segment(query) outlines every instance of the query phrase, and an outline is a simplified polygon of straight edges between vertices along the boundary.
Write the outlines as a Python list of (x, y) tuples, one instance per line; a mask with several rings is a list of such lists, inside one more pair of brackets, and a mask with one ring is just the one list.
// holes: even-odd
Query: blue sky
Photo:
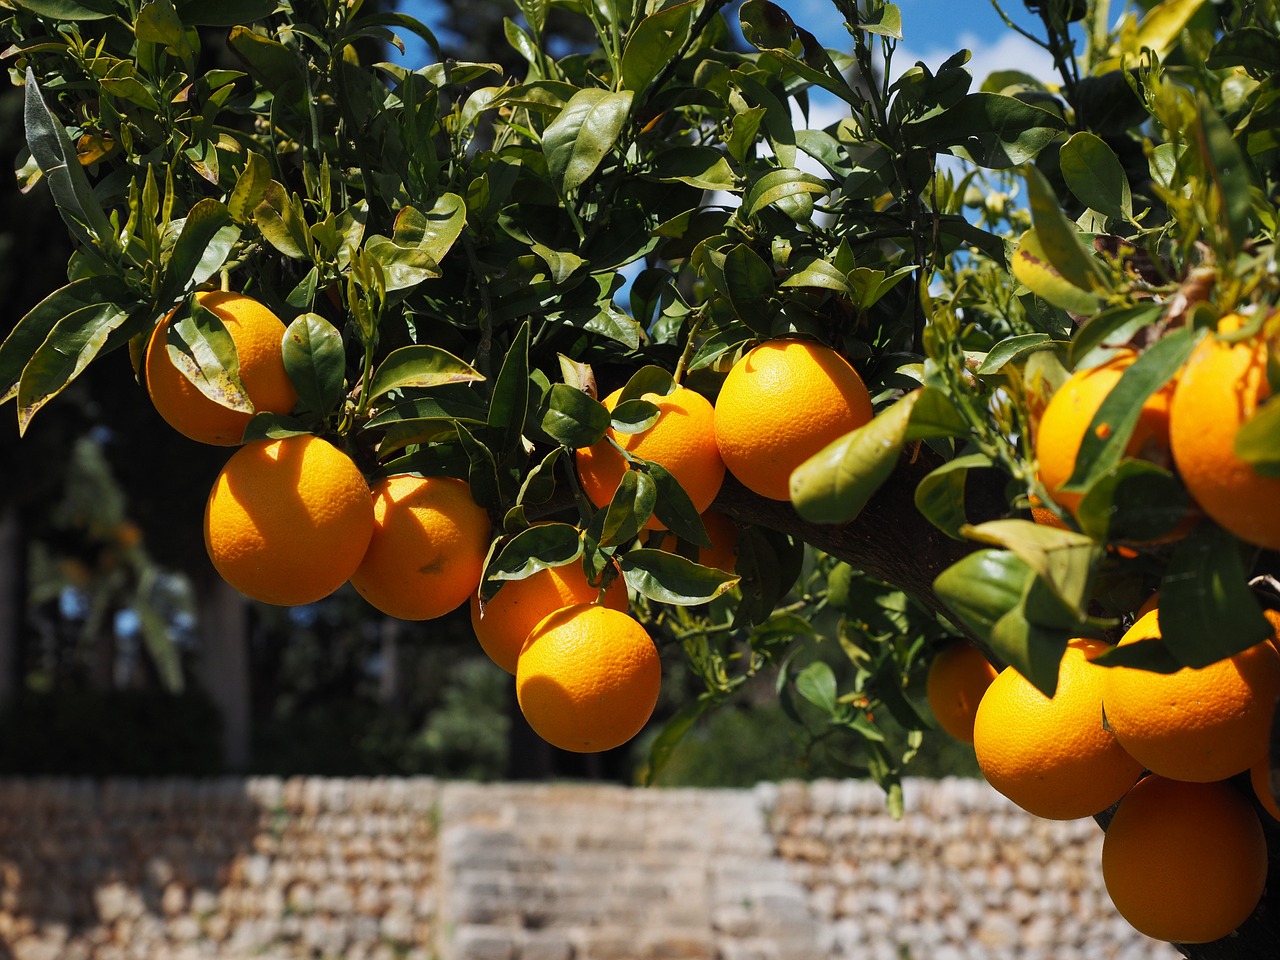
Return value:
[[(897, 0), (903, 18), (904, 42), (896, 60), (903, 67), (920, 60), (933, 67), (962, 47), (973, 51), (972, 70), (979, 81), (995, 68), (1017, 68), (1039, 76), (1050, 77), (1051, 61), (1045, 53), (1006, 27), (989, 0)], [(830, 0), (775, 0), (791, 14), (798, 24), (816, 35), (824, 45), (847, 49), (848, 36)], [(433, 0), (403, 0), (401, 9), (435, 27)], [(1038, 19), (1027, 12), (1021, 0), (1001, 0), (1001, 6), (1015, 21), (1033, 28)], [(420, 50), (410, 49), (410, 59), (424, 55)], [(405, 36), (406, 43), (414, 38)]]

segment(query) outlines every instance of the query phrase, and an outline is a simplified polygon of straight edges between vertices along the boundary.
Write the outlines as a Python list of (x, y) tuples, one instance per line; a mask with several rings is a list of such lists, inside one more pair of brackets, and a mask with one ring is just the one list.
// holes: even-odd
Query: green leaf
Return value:
[(1063, 119), (1057, 115), (1013, 97), (990, 93), (968, 93), (953, 107), (903, 125), (903, 136), (913, 145), (935, 150), (945, 150), (987, 168), (1004, 169), (1024, 164), (1059, 137), (1065, 126)]
[(709, 602), (722, 594), (738, 582), (738, 577), (713, 568), (707, 567), (673, 553), (657, 549), (640, 548), (629, 551), (618, 558), (620, 567), (629, 587), (657, 602), (679, 605), (696, 605)]
[(996, 656), (1021, 674), (1047, 697), (1053, 697), (1056, 691), (1060, 662), (1071, 636), (1071, 631), (1042, 627), (1030, 621), (1025, 614), (1023, 607), (1019, 605), (1002, 617), (993, 627), (988, 642)]
[(1003, 340), (990, 350), (976, 371), (979, 376), (988, 376), (998, 373), (1008, 364), (1030, 352), (1053, 345), (1053, 340), (1048, 334), (1038, 333), (1010, 337)]
[(548, 502), (555, 494), (557, 485), (555, 469), (565, 454), (564, 447), (557, 446), (550, 451), (526, 476), (520, 487), (517, 497), (517, 505), (535, 505)]
[(1053, 265), (1043, 247), (1037, 232), (1034, 228), (1023, 233), (1013, 255), (1011, 266), (1015, 278), (1044, 300), (1055, 306), (1078, 313), (1087, 314), (1095, 312), (1103, 302), (1099, 295), (1089, 290), (1083, 289), (1071, 282)]
[(895, 4), (886, 2), (878, 4), (872, 6), (868, 16), (857, 23), (856, 28), (861, 31), (901, 41), (903, 37), (901, 14), (899, 7)]
[(305, 81), (305, 72), (297, 54), (280, 42), (258, 33), (241, 24), (236, 24), (229, 32), (227, 42), (233, 53), (240, 59), (246, 70), (259, 86), (266, 90), (278, 92), (292, 85), (302, 85)]
[(1087, 131), (1079, 131), (1070, 137), (1060, 150), (1059, 160), (1062, 173), (1068, 187), (1080, 202), (1110, 218), (1131, 220), (1133, 216), (1131, 190), (1123, 166), (1113, 150), (1098, 136)]
[(1180, 664), (1194, 668), (1203, 667), (1266, 640), (1273, 632), (1248, 584), (1248, 573), (1239, 541), (1214, 524), (1202, 523), (1176, 545), (1161, 582), (1159, 607), (1160, 630), (1165, 645)]
[(661, 397), (669, 396), (676, 388), (676, 383), (672, 375), (666, 368), (653, 364), (647, 364), (630, 376), (619, 396), (619, 405), (632, 400), (640, 399), (650, 394), (655, 394)]
[(466, 456), (468, 464), (466, 480), (476, 503), (488, 510), (495, 508), (502, 502), (501, 487), (496, 464), (492, 453), (462, 422), (454, 422), (459, 442)]
[(1208, 99), (1202, 94), (1199, 99), (1199, 109), (1196, 114), (1200, 127), (1198, 138), (1206, 177), (1213, 185), (1218, 215), (1229, 239), (1232, 251), (1239, 251), (1250, 235), (1250, 227), (1253, 197), (1253, 182), (1248, 164), (1231, 130), (1218, 114)]
[(1144, 403), (1176, 375), (1199, 340), (1191, 327), (1183, 327), (1162, 338), (1142, 353), (1123, 373), (1120, 379), (1103, 400), (1086, 429), (1077, 454), (1074, 472), (1059, 488), (1066, 492), (1084, 492), (1103, 475), (1114, 469), (1125, 455), (1127, 445), (1141, 415)]
[(254, 210), (253, 219), (255, 225), (269, 243), (282, 254), (293, 259), (312, 260), (312, 241), (305, 217), (305, 210), (301, 199), (296, 195), (290, 196), (278, 182), (273, 181), (268, 186), (265, 198)]
[(1242, 67), (1257, 79), (1262, 80), (1269, 76), (1280, 59), (1280, 38), (1257, 26), (1242, 26), (1225, 33), (1216, 42), (1207, 59), (1206, 66), (1212, 70), (1222, 70), (1234, 67)]
[(1040, 249), (1054, 269), (1068, 282), (1080, 290), (1095, 293), (1105, 288), (1106, 278), (1102, 266), (1086, 247), (1077, 226), (1065, 216), (1059, 201), (1045, 177), (1034, 165), (1028, 165), (1024, 170), (1031, 207), (1033, 225)]
[(88, 21), (108, 18), (116, 13), (116, 4), (111, 0), (13, 0), (15, 6), (48, 19), (63, 21)]
[(23, 434), (37, 411), (61, 392), (98, 355), (124, 343), (145, 320), (140, 315), (134, 319), (123, 305), (108, 302), (86, 305), (58, 319), (45, 341), (38, 346), (22, 370), (17, 389), (19, 433)]
[(1034, 571), (1011, 550), (979, 549), (944, 570), (934, 581), (933, 590), (964, 628), (980, 641), (988, 642), (997, 622), (1012, 610), (1017, 608), (1029, 583), (1035, 576)]
[(60, 321), (86, 308), (127, 302), (132, 294), (116, 276), (105, 275), (87, 277), (75, 280), (49, 294), (21, 318), (0, 344), (0, 403), (4, 403), (14, 397), (23, 371), (36, 353), (47, 340)]
[(1131, 307), (1119, 307), (1105, 310), (1087, 320), (1073, 336), (1070, 349), (1070, 362), (1074, 368), (1092, 351), (1108, 344), (1128, 342), (1140, 330), (1157, 321), (1165, 312), (1167, 305), (1161, 302)]
[(239, 223), (246, 224), (252, 222), (256, 208), (266, 199), (272, 180), (272, 175), (269, 161), (259, 153), (250, 152), (227, 202), (227, 209), (233, 220)]
[(1145, 460), (1130, 459), (1124, 461), (1091, 484), (1074, 512), (1081, 530), (1098, 540), (1150, 543), (1165, 537), (1187, 518), (1191, 505), (1185, 488), (1171, 472)]
[(148, 0), (140, 7), (135, 24), (135, 34), (138, 40), (160, 44), (176, 53), (185, 40), (185, 28), (175, 9), (171, 0)]
[(686, 492), (673, 475), (663, 466), (655, 462), (647, 462), (646, 469), (656, 484), (657, 494), (654, 513), (657, 519), (679, 538), (701, 547), (708, 548), (712, 545), (700, 515)]
[(1083, 620), (1090, 596), (1096, 569), (1103, 549), (1088, 536), (1019, 519), (991, 520), (975, 526), (966, 525), (961, 531), (968, 538), (1011, 550), (1047, 584), (1061, 600)]
[(626, 123), (634, 94), (631, 90), (612, 92), (589, 87), (575, 93), (556, 118), (544, 131), (542, 145), (549, 173), (563, 194), (578, 188), (592, 175), (616, 142)]
[(820, 659), (809, 664), (796, 676), (795, 683), (797, 693), (805, 699), (830, 715), (836, 713), (839, 707), (837, 679), (831, 666)]
[(754, 329), (765, 331), (770, 328), (778, 311), (772, 302), (775, 289), (773, 273), (762, 257), (746, 244), (736, 244), (725, 253), (722, 266), (723, 276), (723, 293), (737, 316)]
[(931, 387), (925, 387), (916, 391), (918, 397), (911, 409), (905, 440), (932, 439), (966, 436), (969, 430), (969, 425), (959, 410), (954, 399), (944, 391)]
[(162, 303), (171, 303), (206, 281), (224, 265), (240, 236), (240, 227), (233, 222), (227, 207), (213, 198), (203, 198), (193, 206), (184, 220), (174, 222), (175, 227), (181, 224), (179, 234), (166, 263), (160, 298)]
[(1233, 442), (1234, 454), (1259, 473), (1268, 476), (1280, 476), (1280, 397), (1273, 397), (1262, 404), (1240, 427)]
[(969, 454), (949, 461), (932, 471), (919, 482), (915, 491), (914, 500), (917, 509), (932, 523), (953, 539), (962, 539), (961, 529), (968, 522), (965, 510), (965, 488), (969, 470), (990, 468), (993, 464), (992, 460), (984, 454)]
[(326, 416), (341, 403), (344, 393), (346, 359), (341, 332), (326, 319), (315, 313), (303, 313), (288, 325), (283, 341), (283, 360), (287, 374), (298, 392), (300, 403), (304, 409), (321, 416)]
[(447, 384), (484, 381), (484, 377), (471, 366), (447, 351), (428, 343), (397, 348), (389, 354), (374, 373), (369, 390), (370, 398), (376, 398), (396, 389), (411, 388), (428, 388)]
[(632, 435), (644, 432), (655, 424), (661, 412), (657, 405), (647, 400), (633, 399), (618, 403), (610, 412), (610, 428), (617, 434)]
[(647, 473), (636, 469), (627, 469), (607, 509), (598, 543), (602, 546), (611, 546), (626, 543), (636, 538), (652, 515), (657, 496), (656, 483)]
[(920, 396), (919, 391), (912, 391), (865, 425), (834, 441), (794, 470), (790, 479), (791, 499), (798, 513), (807, 520), (817, 523), (845, 523), (855, 518), (892, 472), (898, 462), (906, 437), (912, 409)]
[(737, 188), (738, 178), (725, 154), (713, 147), (685, 145), (665, 150), (654, 157), (651, 173), (656, 179), (667, 182), (681, 182), (700, 189), (731, 191)]
[(47, 180), (55, 203), (72, 236), (88, 246), (96, 239), (103, 244), (115, 241), (115, 231), (89, 183), (64, 127), (48, 106), (33, 69), (29, 65), (25, 75), (25, 94), (24, 121), (28, 148)]
[(589, 447), (603, 438), (610, 423), (610, 412), (599, 402), (581, 390), (563, 383), (556, 383), (550, 388), (541, 420), (541, 429), (554, 441), (570, 449)]
[(489, 406), (487, 422), (494, 435), (501, 438), (501, 446), (498, 452), (499, 457), (519, 449), (529, 402), (530, 385), (528, 352), (530, 335), (530, 324), (526, 321), (520, 327), (507, 352), (498, 375), (494, 381)]
[(666, 721), (651, 742), (647, 759), (640, 775), (640, 781), (643, 786), (653, 786), (683, 738), (705, 711), (712, 701), (705, 697), (699, 697), (685, 703), (671, 718)]
[(532, 525), (509, 539), (487, 564), (481, 584), (480, 596), (483, 602), (490, 599), (498, 592), (502, 582), (524, 579), (543, 570), (573, 563), (581, 557), (583, 549), (581, 534), (573, 525), (555, 522)]
[(293, 416), (264, 412), (255, 413), (246, 426), (241, 439), (244, 444), (263, 439), (274, 440), (295, 436), (313, 434), (314, 427)]
[(201, 305), (198, 299), (192, 298), (189, 308), (179, 307), (169, 324), (166, 336), (166, 347), (170, 360), (199, 391), (210, 400), (231, 410), (252, 414), (256, 411), (240, 378), (238, 359), (235, 343), (219, 316)]
[(802, 78), (821, 87), (847, 102), (859, 107), (862, 103), (862, 97), (851, 89), (842, 72), (813, 34), (797, 26), (790, 16), (782, 7), (764, 0), (748, 0), (739, 7), (739, 16), (744, 38), (759, 50), (767, 52), (781, 61)]
[(621, 66), (623, 87), (638, 94), (643, 92), (671, 62), (682, 49), (689, 36), (690, 29), (700, 6), (699, 0), (689, 0), (665, 8), (643, 18), (634, 28), (623, 51)]
[(821, 196), (830, 193), (830, 184), (812, 174), (794, 168), (774, 169), (765, 174), (750, 186), (743, 198), (742, 207), (747, 216), (754, 217), (767, 208), (791, 198)]

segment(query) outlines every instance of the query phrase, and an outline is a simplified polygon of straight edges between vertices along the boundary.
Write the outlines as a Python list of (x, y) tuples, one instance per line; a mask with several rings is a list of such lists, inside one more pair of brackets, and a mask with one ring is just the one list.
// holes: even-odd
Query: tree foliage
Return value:
[[(1274, 3), (1141, 3), (1111, 23), (1107, 4), (1033, 3), (1060, 76), (1052, 83), (1013, 69), (975, 78), (962, 49), (935, 69), (895, 59), (904, 34), (899, 8), (881, 0), (833, 0), (849, 40), (830, 50), (773, 2), (746, 0), (731, 22), (721, 1), (525, 0), (503, 24), (507, 65), (445, 58), (430, 30), (407, 15), (352, 1), (0, 0), (6, 64), (26, 95), (22, 185), (49, 189), (75, 247), (65, 279), (11, 329), (0, 347), (0, 399), (14, 401), (19, 432), (93, 363), (122, 347), (136, 367), (154, 324), (210, 284), (242, 290), (271, 305), (288, 323), (285, 362), (301, 399), (291, 415), (257, 414), (245, 438), (324, 432), (350, 451), (370, 477), (399, 472), (460, 476), (496, 521), (483, 593), (550, 565), (581, 563), (594, 582), (617, 563), (658, 637), (681, 654), (703, 689), (654, 741), (655, 769), (701, 712), (768, 672), (785, 709), (812, 732), (814, 744), (859, 764), (892, 790), (928, 723), (910, 695), (926, 653), (950, 634), (966, 633), (1048, 690), (1069, 636), (1112, 636), (1149, 591), (1161, 588), (1169, 653), (1136, 655), (1156, 670), (1217, 659), (1264, 636), (1252, 579), (1274, 572), (1275, 560), (1205, 522), (1176, 543), (1161, 542), (1185, 511), (1186, 497), (1172, 472), (1124, 456), (1134, 409), (1168, 380), (1218, 316), (1273, 304), (1278, 151), (1274, 65), (1280, 30)], [(741, 525), (737, 580), (680, 555), (648, 549), (638, 531), (656, 513), (692, 551), (707, 535), (679, 485), (657, 465), (636, 459), (612, 504), (593, 506), (578, 490), (571, 452), (652, 416), (641, 396), (681, 382), (712, 396), (731, 362), (757, 341), (787, 334), (828, 342), (854, 361), (872, 390), (878, 417), (807, 462), (792, 478), (792, 505), (765, 502), (729, 482), (718, 504)], [(1127, 344), (1148, 347), (1109, 400), (1109, 435), (1091, 437), (1071, 484), (1087, 495), (1071, 530), (1031, 524), (1025, 508), (1050, 499), (1038, 482), (1028, 429), (1049, 390), (1074, 369)], [(233, 344), (209, 312), (173, 327), (202, 391), (236, 370)], [(1240, 452), (1261, 471), (1274, 472), (1280, 452), (1272, 403)], [(379, 60), (380, 50), (413, 34), (436, 55), (419, 69)], [(551, 25), (590, 43), (553, 55)], [(610, 413), (595, 397), (617, 386), (631, 402)]]

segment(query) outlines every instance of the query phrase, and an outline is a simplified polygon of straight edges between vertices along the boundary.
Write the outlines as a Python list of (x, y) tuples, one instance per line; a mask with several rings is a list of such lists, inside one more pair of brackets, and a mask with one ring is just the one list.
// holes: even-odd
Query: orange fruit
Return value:
[[(297, 393), (285, 370), (282, 348), (286, 327), (272, 311), (254, 299), (234, 292), (197, 292), (196, 300), (219, 317), (236, 346), (240, 379), (256, 411), (288, 414), (298, 402)], [(230, 446), (240, 444), (251, 415), (221, 405), (203, 394), (170, 359), (165, 340), (173, 317), (172, 312), (157, 325), (150, 338), (144, 364), (145, 381), (154, 405), (163, 418), (177, 430), (193, 440), (209, 444)]]
[(301, 605), (324, 598), (346, 582), (362, 559), (373, 530), (373, 507), (367, 482), (349, 457), (327, 441), (309, 434), (278, 439), (254, 441), (236, 450), (218, 475), (206, 503), (204, 534), (207, 551), (218, 573), (237, 590), (255, 599), (277, 605)]
[[(520, 651), (533, 628), (547, 616), (561, 608), (595, 601), (600, 591), (589, 584), (580, 563), (573, 563), (541, 570), (523, 579), (505, 582), (496, 594), (481, 608), (478, 591), (472, 591), (470, 603), (471, 622), (482, 649), (500, 667), (514, 676)], [(619, 575), (604, 592), (602, 603), (613, 610), (627, 611), (628, 597), (625, 581)]]
[[(1237, 431), (1271, 393), (1266, 371), (1267, 347), (1261, 336), (1233, 344), (1210, 334), (1198, 345), (1179, 375), (1170, 413), (1170, 440), (1174, 462), (1189, 493), (1209, 517), (1238, 538), (1270, 550), (1280, 550), (1280, 477), (1264, 476), (1236, 456), (1233, 447)], [(1230, 315), (1220, 322), (1219, 332), (1227, 333), (1239, 327), (1241, 319)]]
[[(1174, 779), (1203, 782), (1216, 781), (1244, 771), (1266, 750), (1275, 701), (1280, 692), (1280, 656), (1270, 642), (1264, 641), (1240, 653), (1200, 669), (1185, 668), (1169, 675), (1120, 666), (1108, 669), (1103, 682), (1103, 700), (1109, 726), (1125, 749), (1152, 772)], [(1119, 642), (1123, 645), (1160, 637), (1158, 608), (1138, 619)]]
[[(737, 561), (737, 548), (738, 528), (727, 516), (717, 510), (709, 510), (700, 515), (712, 546), (698, 548), (697, 562), (705, 566), (716, 568), (728, 573), (735, 572)], [(645, 546), (672, 552), (678, 552), (679, 540), (672, 532), (664, 531), (652, 536)]]
[(1265, 754), (1250, 766), (1250, 781), (1259, 802), (1272, 818), (1280, 822), (1280, 804), (1276, 793), (1271, 784), (1271, 769), (1269, 756)]
[(973, 742), (974, 721), (978, 705), (991, 682), (997, 677), (997, 671), (980, 649), (970, 642), (962, 640), (951, 644), (935, 654), (930, 663), (926, 679), (926, 698), (940, 727), (954, 738), (969, 743)]
[(868, 390), (851, 364), (835, 350), (814, 342), (798, 340), (772, 340), (758, 345), (734, 364), (723, 383), (715, 405), (715, 437), (721, 455), (730, 472), (745, 486), (761, 496), (777, 500), (790, 500), (790, 476), (795, 469), (834, 440), (869, 422), (874, 415)]
[(1181, 943), (1204, 943), (1226, 936), (1250, 916), (1262, 895), (1267, 873), (1266, 843), (1260, 821), (1247, 799), (1227, 782), (1191, 783), (1153, 775), (1145, 777), (1121, 800), (1104, 836), (1101, 861), (1104, 884), (1118, 912), (1137, 930), (1152, 938)]
[[(1134, 351), (1123, 350), (1099, 366), (1075, 371), (1051, 397), (1034, 429), (1034, 442), (1039, 478), (1052, 499), (1074, 514), (1084, 494), (1060, 491), (1059, 487), (1067, 481), (1075, 470), (1077, 456), (1088, 426), (1104, 400), (1138, 356)], [(1126, 449), (1127, 455), (1167, 465), (1169, 444), (1169, 408), (1174, 386), (1171, 382), (1150, 396), (1144, 403)]]
[(467, 483), (451, 477), (396, 475), (382, 479), (373, 488), (374, 530), (365, 556), (351, 576), (352, 585), (370, 604), (387, 615), (406, 620), (429, 620), (458, 608), (478, 588), (489, 545), (491, 523), (488, 513), (474, 501)]
[[(684, 490), (699, 513), (705, 511), (714, 500), (722, 484), (725, 468), (715, 443), (713, 421), (714, 411), (710, 402), (693, 390), (679, 385), (667, 397), (649, 392), (641, 398), (658, 406), (658, 419), (646, 430), (633, 434), (619, 433), (609, 427), (606, 438), (576, 452), (576, 462), (584, 493), (598, 508), (609, 505), (628, 467), (625, 459), (611, 443), (610, 439), (633, 455), (659, 464), (668, 470)], [(622, 391), (618, 389), (607, 396), (602, 403), (611, 411), (617, 404)], [(647, 523), (646, 530), (666, 529), (654, 515)]]
[(1012, 667), (1005, 668), (991, 683), (977, 708), (972, 739), (979, 765), (991, 786), (1028, 812), (1047, 819), (1073, 819), (1095, 815), (1123, 796), (1142, 772), (1141, 764), (1128, 755), (1104, 725), (1101, 690), (1106, 669), (1091, 662), (1109, 647), (1094, 640), (1077, 639), (1070, 641), (1060, 661), (1056, 694), (1049, 699)]
[(1043, 525), (1065, 530), (1071, 529), (1053, 510), (1045, 507), (1039, 497), (1033, 494), (1029, 496), (1030, 504), (1030, 511), (1032, 515), (1033, 522)]
[(537, 734), (557, 748), (577, 752), (597, 752), (621, 746), (643, 729), (656, 704), (661, 680), (660, 660), (655, 645), (640, 623), (627, 614), (598, 604), (580, 604), (558, 610), (542, 620), (529, 635), (520, 654), (516, 674), (517, 700), (524, 716)]

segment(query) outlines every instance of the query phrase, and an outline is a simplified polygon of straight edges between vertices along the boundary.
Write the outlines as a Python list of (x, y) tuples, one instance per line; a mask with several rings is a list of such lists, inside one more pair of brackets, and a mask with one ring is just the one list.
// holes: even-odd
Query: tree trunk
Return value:
[[(714, 506), (738, 522), (755, 524), (801, 537), (812, 546), (868, 574), (903, 589), (932, 610), (947, 612), (932, 588), (933, 580), (947, 567), (977, 548), (976, 544), (952, 540), (932, 526), (914, 506), (914, 493), (920, 479), (942, 462), (924, 447), (914, 459), (903, 458), (895, 472), (852, 523), (840, 525), (822, 525), (805, 522), (788, 502), (767, 500), (752, 493), (728, 476)], [(1213, 943), (1173, 945), (1189, 960), (1276, 960), (1280, 955), (1280, 825), (1264, 812), (1259, 814), (1268, 838), (1271, 881), (1253, 915), (1232, 934)], [(978, 523), (1008, 514), (1003, 475), (993, 472), (973, 473), (965, 497), (971, 522)], [(1280, 766), (1280, 715), (1273, 727), (1271, 746), (1273, 771)]]
[(198, 611), (201, 648), (198, 669), (201, 685), (217, 706), (223, 722), (223, 761), (227, 771), (242, 772), (248, 768), (250, 756), (250, 706), (248, 636), (248, 606), (244, 597), (218, 577), (207, 577), (198, 589)]

